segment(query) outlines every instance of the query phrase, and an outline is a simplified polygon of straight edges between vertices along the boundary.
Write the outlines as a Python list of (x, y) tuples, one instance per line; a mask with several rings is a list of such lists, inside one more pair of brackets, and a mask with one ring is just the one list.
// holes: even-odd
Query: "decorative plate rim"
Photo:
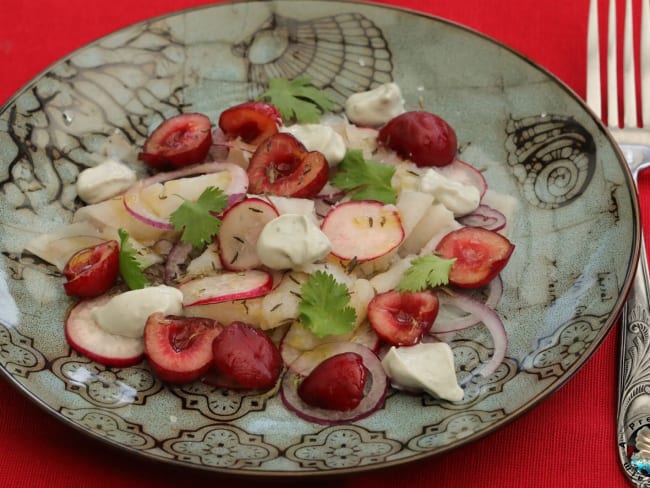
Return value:
[[(538, 394), (532, 397), (522, 406), (483, 430), (457, 442), (438, 448), (435, 452), (427, 451), (416, 453), (410, 456), (374, 464), (322, 471), (238, 470), (189, 463), (174, 459), (166, 459), (149, 452), (144, 452), (111, 439), (100, 436), (67, 417), (28, 388), (28, 381), (21, 381), (9, 372), (4, 365), (0, 365), (0, 372), (8, 382), (38, 407), (66, 425), (108, 446), (157, 462), (206, 471), (251, 478), (274, 477), (335, 476), (384, 469), (417, 461), (452, 450), (457, 449), (495, 432), (534, 408), (569, 381), (587, 363), (616, 323), (632, 286), (632, 281), (641, 250), (641, 224), (638, 194), (634, 191), (634, 181), (620, 149), (605, 126), (574, 90), (547, 69), (529, 57), (504, 43), (461, 23), (409, 8), (364, 0), (330, 0), (331, 3), (351, 5), (360, 4), (374, 9), (401, 12), (459, 29), (512, 54), (522, 61), (527, 63), (567, 93), (595, 123), (601, 136), (605, 138), (618, 158), (617, 163), (625, 174), (626, 184), (630, 191), (633, 220), (633, 247), (622, 287), (609, 316), (588, 348), (572, 366), (559, 378), (551, 383)], [(126, 29), (141, 27), (151, 23), (190, 13), (217, 7), (262, 2), (251, 0), (235, 0), (214, 3), (177, 10), (126, 25), (89, 42), (60, 58), (33, 77), (0, 106), (0, 116), (12, 107), (18, 99), (50, 71), (82, 51)], [(294, 3), (319, 3), (323, 0), (298, 0)]]

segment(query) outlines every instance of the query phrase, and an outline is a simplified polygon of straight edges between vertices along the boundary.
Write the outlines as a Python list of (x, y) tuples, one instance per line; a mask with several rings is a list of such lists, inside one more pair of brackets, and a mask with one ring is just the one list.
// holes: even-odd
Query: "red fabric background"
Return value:
[[(567, 384), (541, 404), (498, 432), (468, 446), (443, 455), (403, 466), (345, 477), (314, 479), (308, 481), (311, 486), (387, 487), (399, 485), (413, 487), (437, 486), (450, 487), (625, 487), (625, 481), (618, 465), (614, 430), (618, 333), (614, 330), (584, 368)], [(0, 378), (0, 486), (23, 487), (123, 487), (212, 486), (241, 481), (214, 474), (163, 465), (126, 454), (87, 437), (46, 414), (22, 395), (5, 380)], [(187, 7), (209, 4), (207, 0), (113, 0), (109, 2), (94, 2), (86, 0), (41, 0), (34, 2), (3, 0), (0, 10), (0, 103), (4, 103), (23, 85), (61, 57), (88, 42), (134, 22)], [(586, 25), (589, 0), (382, 0), (386, 3), (407, 7), (450, 19), (476, 29), (503, 42), (526, 55), (552, 72), (583, 97), (585, 90)], [(275, 486), (306, 483), (298, 479), (270, 480), (255, 479), (242, 485)], [(641, 195), (642, 213), (647, 214), (650, 199), (642, 197), (644, 188), (650, 195), (650, 179), (643, 179)]]

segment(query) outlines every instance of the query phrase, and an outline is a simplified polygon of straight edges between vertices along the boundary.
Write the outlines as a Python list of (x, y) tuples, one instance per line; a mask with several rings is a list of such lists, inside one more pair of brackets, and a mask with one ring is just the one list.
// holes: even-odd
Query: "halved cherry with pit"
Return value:
[(211, 145), (211, 121), (206, 115), (198, 113), (187, 113), (173, 116), (163, 121), (150, 135), (145, 142), (142, 150), (138, 155), (138, 159), (155, 169), (164, 170), (186, 166), (202, 162), (206, 157)]
[(496, 232), (479, 227), (463, 227), (447, 234), (438, 244), (435, 251), (441, 257), (447, 259), (455, 259), (449, 274), (449, 282), (454, 285), (465, 288), (478, 288), (486, 285), (495, 278), (498, 273), (506, 266), (514, 250), (515, 246), (504, 236)]
[(221, 113), (219, 120), (219, 127), (228, 139), (239, 139), (248, 144), (257, 145), (269, 137), (278, 132), (278, 128), (282, 123), (282, 119), (280, 114), (276, 107), (268, 103), (256, 101), (250, 101), (231, 107)]
[(223, 327), (213, 319), (200, 317), (165, 316), (161, 313), (154, 313), (148, 317), (144, 330), (144, 349), (152, 369), (159, 379), (172, 383), (186, 383), (197, 379), (210, 370), (213, 361), (212, 346), (214, 339), (222, 333)]
[(277, 133), (261, 143), (251, 158), (247, 172), (249, 177), (249, 192), (257, 194), (271, 193), (275, 195), (299, 198), (312, 198), (316, 196), (328, 180), (329, 172), (329, 165), (322, 153), (315, 151), (309, 152), (302, 143), (292, 135), (287, 133)]
[(391, 291), (378, 294), (370, 302), (368, 306), (368, 320), (379, 337), (387, 343), (397, 346), (408, 346), (418, 344), (424, 335), (429, 332), (438, 313), (439, 307), (439, 300), (435, 292), (428, 290), (418, 292), (403, 292)]
[(116, 240), (111, 240), (78, 251), (69, 259), (64, 268), (63, 273), (67, 280), (63, 285), (67, 295), (86, 298), (99, 296), (108, 290), (115, 282), (119, 273), (119, 246)]

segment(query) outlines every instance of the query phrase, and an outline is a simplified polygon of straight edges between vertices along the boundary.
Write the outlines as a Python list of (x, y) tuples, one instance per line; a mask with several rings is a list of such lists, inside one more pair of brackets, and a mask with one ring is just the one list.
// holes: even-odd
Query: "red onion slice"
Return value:
[(485, 305), (492, 309), (495, 309), (501, 298), (503, 294), (503, 281), (499, 273), (488, 285), (488, 295), (486, 300)]
[(331, 204), (338, 201), (346, 195), (345, 191), (335, 187), (328, 182), (325, 185), (315, 197), (315, 199), (321, 199)]
[[(449, 293), (444, 298), (447, 302), (460, 309), (465, 311), (473, 316), (478, 317), (488, 330), (493, 338), (494, 348), (493, 354), (489, 361), (480, 367), (478, 371), (484, 377), (488, 376), (496, 370), (505, 357), (507, 346), (507, 335), (502, 321), (495, 311), (486, 305), (464, 294), (454, 293)], [(432, 328), (431, 333), (435, 334), (440, 332)]]
[[(290, 370), (286, 371), (281, 385), (281, 398), (287, 409), (293, 411), (300, 417), (311, 422), (328, 425), (355, 421), (366, 417), (382, 406), (386, 395), (388, 383), (387, 377), (377, 356), (369, 349), (362, 345), (351, 343), (336, 343), (337, 347), (331, 347), (335, 344), (327, 344), (315, 349), (327, 346), (329, 352), (337, 351), (333, 355), (345, 352), (355, 352), (363, 358), (363, 363), (369, 374), (368, 382), (371, 386), (360, 403), (355, 409), (344, 411), (329, 410), (311, 406), (304, 402), (298, 394), (298, 388), (302, 379), (310, 373), (301, 375)], [(296, 362), (305, 364), (299, 364), (301, 370), (311, 372), (320, 362), (314, 361), (314, 354), (306, 355), (314, 351), (310, 351), (300, 356)]]
[[(453, 332), (460, 330), (469, 328), (478, 325), (481, 321), (480, 317), (477, 317), (470, 313), (467, 313), (461, 316), (451, 318), (445, 317), (439, 312), (438, 316), (435, 321), (431, 333), (433, 334)], [(484, 304), (489, 308), (494, 309), (500, 300), (503, 293), (503, 282), (499, 274), (487, 285), (488, 294)], [(440, 310), (444, 310), (445, 306), (453, 306), (453, 302), (448, 299), (449, 295), (443, 292), (438, 294), (440, 302)]]
[[(294, 373), (304, 376), (308, 375), (315, 366), (329, 357), (348, 351), (349, 344), (358, 344), (375, 352), (379, 349), (380, 341), (378, 336), (368, 322), (364, 321), (350, 334), (338, 336), (329, 336), (322, 339), (318, 339), (307, 329), (301, 326), (292, 326), (284, 336), (280, 346), (280, 350), (283, 361)], [(302, 356), (301, 362), (296, 360)], [(316, 345), (314, 340), (320, 340)]]
[(128, 213), (141, 222), (158, 229), (173, 230), (173, 226), (168, 218), (157, 215), (140, 201), (140, 191), (150, 185), (186, 177), (228, 171), (232, 179), (224, 191), (228, 195), (237, 195), (237, 199), (248, 191), (248, 177), (246, 171), (241, 167), (231, 163), (215, 162), (210, 162), (191, 166), (172, 171), (159, 173), (151, 177), (139, 181), (126, 191), (123, 197), (123, 203)]
[(506, 217), (501, 212), (486, 205), (482, 204), (475, 210), (471, 213), (458, 218), (458, 222), (465, 226), (474, 227), (482, 227), (488, 230), (497, 231), (505, 227), (506, 223)]
[(167, 257), (164, 270), (164, 280), (165, 284), (170, 285), (174, 283), (180, 276), (180, 267), (187, 259), (193, 247), (191, 243), (179, 241), (172, 248)]

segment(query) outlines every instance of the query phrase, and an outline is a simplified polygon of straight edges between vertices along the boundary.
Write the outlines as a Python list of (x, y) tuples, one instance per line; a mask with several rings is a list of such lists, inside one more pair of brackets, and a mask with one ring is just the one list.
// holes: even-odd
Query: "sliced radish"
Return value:
[[(316, 350), (303, 354), (296, 360), (297, 368), (286, 372), (282, 382), (281, 397), (286, 407), (302, 418), (309, 421), (327, 425), (353, 421), (364, 418), (382, 406), (386, 394), (388, 382), (386, 375), (377, 356), (369, 349), (359, 344), (340, 342), (335, 345), (327, 344), (319, 347), (326, 348), (328, 353), (324, 354)], [(298, 388), (302, 380), (306, 376), (325, 359), (345, 352), (352, 352), (360, 355), (363, 359), (363, 363), (369, 375), (368, 390), (357, 407), (351, 410), (341, 411), (326, 409), (310, 406), (301, 399), (298, 393)], [(305, 374), (296, 374), (296, 369)], [(322, 358), (316, 362), (315, 358)]]
[(472, 165), (458, 159), (454, 159), (451, 163), (441, 167), (436, 167), (436, 171), (448, 178), (458, 182), (476, 187), (479, 191), (482, 198), (488, 188), (487, 183), (482, 173)]
[(179, 288), (183, 294), (183, 306), (203, 305), (263, 296), (271, 290), (273, 285), (273, 278), (270, 273), (258, 270), (251, 270), (239, 272), (226, 272), (216, 275), (195, 279), (181, 284)]
[(340, 258), (348, 260), (354, 259), (358, 262), (368, 261), (382, 257), (398, 247), (404, 239), (404, 231), (399, 214), (395, 206), (375, 201), (351, 201), (334, 206), (324, 219), (321, 229), (331, 241), (331, 253)]
[(172, 230), (173, 226), (169, 220), (170, 215), (182, 203), (183, 199), (195, 201), (207, 187), (212, 186), (220, 188), (228, 195), (242, 195), (248, 190), (248, 178), (245, 171), (241, 167), (231, 163), (211, 162), (180, 169), (176, 171), (159, 173), (152, 177), (140, 181), (131, 187), (123, 196), (123, 204), (126, 209), (133, 217), (150, 226), (161, 229)]
[(217, 236), (221, 261), (224, 267), (231, 270), (245, 270), (258, 267), (262, 264), (256, 250), (257, 240), (265, 225), (279, 215), (274, 206), (268, 202), (259, 198), (252, 197), (243, 200), (233, 205), (223, 214), (221, 227)]
[(93, 360), (110, 367), (126, 367), (140, 362), (144, 355), (144, 346), (141, 338), (133, 338), (109, 333), (100, 327), (92, 317), (92, 309), (108, 302), (112, 297), (107, 294), (96, 298), (79, 302), (71, 309), (65, 322), (65, 334), (67, 341), (73, 349)]

